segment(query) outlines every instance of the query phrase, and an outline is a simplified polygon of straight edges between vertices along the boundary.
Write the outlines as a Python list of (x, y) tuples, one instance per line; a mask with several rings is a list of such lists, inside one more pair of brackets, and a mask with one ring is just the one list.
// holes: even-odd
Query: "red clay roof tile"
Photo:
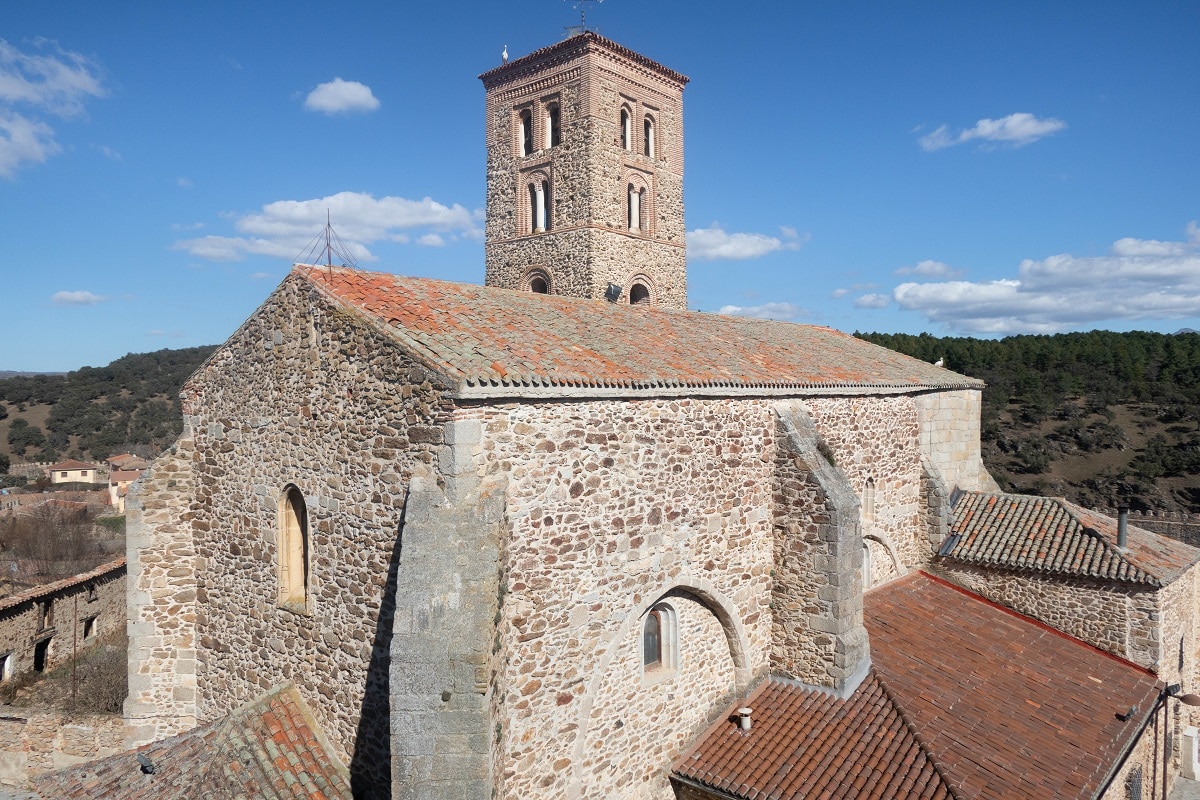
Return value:
[(1070, 576), (1101, 578), (1159, 587), (1176, 579), (1186, 569), (1200, 559), (1200, 551), (1189, 545), (1128, 525), (1127, 547), (1123, 552), (1117, 545), (1117, 521), (1059, 498), (976, 492), (958, 492), (953, 499), (953, 520), (951, 533), (939, 552), (940, 557), (963, 563)]
[(578, 388), (650, 393), (787, 394), (820, 391), (903, 392), (934, 388), (981, 388), (983, 383), (827, 328), (715, 314), (669, 310), (352, 270), (348, 268), (296, 265), (292, 272), (342, 306), (362, 313), (459, 390), (476, 396), (566, 393)]

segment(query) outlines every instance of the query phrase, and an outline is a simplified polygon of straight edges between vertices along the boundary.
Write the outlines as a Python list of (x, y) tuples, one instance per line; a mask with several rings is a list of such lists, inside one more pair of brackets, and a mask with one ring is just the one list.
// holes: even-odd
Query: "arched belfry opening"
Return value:
[(687, 77), (588, 30), (563, 41), (500, 65), (480, 76), (487, 94), (487, 213), (485, 247), (488, 285), (534, 292), (528, 274), (533, 265), (545, 265), (548, 286), (556, 293), (601, 300), (614, 276), (627, 275), (628, 264), (635, 264), (653, 279), (650, 295), (654, 306), (687, 309), (686, 244), (683, 198), (682, 96)]

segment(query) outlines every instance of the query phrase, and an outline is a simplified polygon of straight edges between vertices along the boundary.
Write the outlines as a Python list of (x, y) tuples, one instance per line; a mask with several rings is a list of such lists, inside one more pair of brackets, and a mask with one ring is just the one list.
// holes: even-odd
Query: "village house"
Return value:
[(95, 464), (73, 460), (64, 460), (50, 465), (44, 468), (44, 473), (50, 480), (52, 484), (73, 483), (95, 483), (102, 482), (101, 467)]
[[(682, 180), (684, 76), (589, 31), (484, 73), (487, 155), (486, 286), (300, 264), (183, 387), (184, 433), (131, 489), (128, 505), (129, 728), (134, 743), (188, 741), (290, 682), (360, 798), (628, 798), (804, 796), (810, 785), (767, 796), (731, 788), (801, 769), (855, 798), (864, 784), (813, 761), (794, 736), (806, 724), (823, 725), (822, 743), (860, 753), (882, 725), (894, 747), (862, 767), (863, 782), (908, 769), (884, 797), (1011, 796), (1033, 779), (1055, 796), (1126, 798), (1165, 788), (1164, 757), (1190, 720), (1176, 698), (1196, 686), (1194, 551), (1047, 502), (1028, 516), (1003, 512), (1025, 501), (999, 493), (978, 451), (982, 383), (823, 327), (687, 312)], [(1045, 540), (1075, 548), (1061, 562), (1043, 555)], [(980, 756), (1011, 728), (1020, 732), (993, 756)], [(1038, 539), (1058, 508), (1059, 533)], [(1045, 756), (1013, 765), (1026, 746)], [(970, 703), (947, 702), (949, 682)], [(768, 764), (783, 747), (796, 757)]]

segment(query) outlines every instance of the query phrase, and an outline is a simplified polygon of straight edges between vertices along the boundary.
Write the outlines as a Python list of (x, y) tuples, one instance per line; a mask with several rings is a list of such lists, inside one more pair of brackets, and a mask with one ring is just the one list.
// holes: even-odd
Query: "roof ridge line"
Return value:
[(915, 726), (889, 689), (886, 682), (879, 668), (873, 665), (871, 671), (892, 708), (897, 714), (904, 725), (916, 742), (918, 747), (942, 782), (951, 798), (955, 800), (963, 800), (955, 790), (954, 786), (942, 769), (940, 764)]

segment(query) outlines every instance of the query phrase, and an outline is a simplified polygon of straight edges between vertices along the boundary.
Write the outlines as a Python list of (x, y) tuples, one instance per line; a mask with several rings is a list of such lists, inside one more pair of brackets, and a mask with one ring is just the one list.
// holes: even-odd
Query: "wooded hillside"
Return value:
[(1044, 495), (1064, 496), (1085, 506), (1100, 508), (1126, 503), (1136, 510), (1159, 509), (1200, 513), (1200, 333), (1094, 332), (1045, 336), (1017, 336), (996, 340), (870, 333), (859, 337), (929, 362), (943, 358), (945, 368), (985, 380), (982, 434), (984, 461), (1004, 489)]
[(17, 376), (0, 380), (0, 468), (7, 468), (6, 461), (53, 461), (67, 457), (96, 460), (126, 451), (152, 457), (174, 441), (182, 428), (178, 392), (184, 381), (215, 348), (210, 346), (127, 355), (102, 368), (87, 367), (62, 375)]

